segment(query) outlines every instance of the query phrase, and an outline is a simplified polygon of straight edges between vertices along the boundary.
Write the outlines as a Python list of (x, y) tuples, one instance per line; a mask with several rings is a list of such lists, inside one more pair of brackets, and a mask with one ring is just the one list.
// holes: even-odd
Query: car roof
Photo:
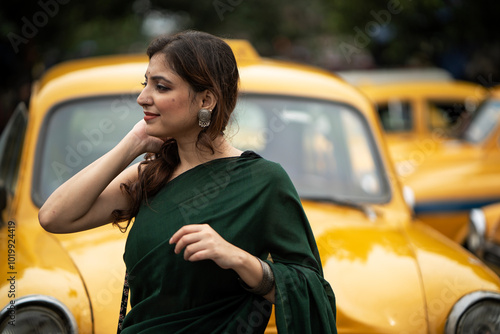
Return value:
[(379, 69), (357, 70), (353, 70), (337, 71), (336, 73), (347, 81), (354, 85), (360, 86), (367, 85), (376, 85), (401, 82), (417, 82), (428, 81), (437, 82), (439, 81), (444, 82), (453, 80), (452, 74), (442, 69), (436, 68), (391, 68), (389, 69)]
[(386, 99), (392, 97), (414, 97), (441, 98), (452, 97), (475, 98), (479, 99), (484, 97), (487, 92), (485, 88), (480, 85), (468, 82), (455, 80), (447, 81), (405, 81), (386, 83), (385, 84), (363, 85), (359, 86), (360, 90), (361, 90), (372, 99)]

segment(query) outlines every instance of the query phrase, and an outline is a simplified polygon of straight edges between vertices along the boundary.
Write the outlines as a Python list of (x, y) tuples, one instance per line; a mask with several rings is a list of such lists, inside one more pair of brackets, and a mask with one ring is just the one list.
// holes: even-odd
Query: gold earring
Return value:
[(198, 111), (198, 123), (200, 127), (205, 128), (209, 126), (211, 121), (211, 118), (212, 110), (206, 109), (203, 108)]

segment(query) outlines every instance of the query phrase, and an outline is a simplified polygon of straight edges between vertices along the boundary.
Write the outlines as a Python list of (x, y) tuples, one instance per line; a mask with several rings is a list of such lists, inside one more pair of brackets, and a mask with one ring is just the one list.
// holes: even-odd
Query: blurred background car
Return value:
[(500, 87), (492, 88), (488, 98), (483, 102), (460, 134), (457, 139), (448, 139), (434, 145), (430, 155), (421, 155), (418, 167), (400, 179), (407, 185), (413, 190), (415, 198), (415, 215), (422, 221), (459, 243), (463, 244), (467, 234), (469, 210), (477, 208), (500, 201)]
[(487, 94), (487, 89), (479, 84), (455, 80), (446, 71), (438, 69), (393, 69), (389, 70), (348, 71), (339, 73), (344, 79), (355, 85), (372, 100), (376, 107), (383, 128), (385, 132), (390, 152), (395, 163), (398, 174), (404, 177), (414, 171), (420, 163), (420, 155), (432, 155), (436, 144), (447, 138), (456, 138), (461, 132)]
[[(266, 158), (282, 163), (297, 188), (317, 241), (325, 276), (336, 293), (338, 333), (467, 333), (498, 329), (500, 325), (500, 279), (474, 256), (455, 243), (413, 218), (402, 192), (386, 148), (382, 130), (371, 102), (353, 87), (325, 71), (300, 65), (262, 59), (246, 41), (231, 41), (231, 45), (236, 54), (241, 77), (241, 96), (227, 135), (240, 149), (252, 149)], [(40, 227), (37, 217), (39, 207), (59, 185), (114, 146), (142, 116), (142, 110), (135, 102), (147, 64), (146, 56), (117, 56), (67, 62), (54, 67), (34, 86), (29, 111), (20, 105), (0, 139), (1, 202), (0, 254), (10, 254), (9, 261), (0, 263), (0, 330), (6, 330), (14, 316), (17, 333), (109, 333), (116, 330), (125, 269), (122, 258), (126, 236), (110, 225), (74, 234), (49, 234)], [(277, 333), (272, 318), (266, 333)]]

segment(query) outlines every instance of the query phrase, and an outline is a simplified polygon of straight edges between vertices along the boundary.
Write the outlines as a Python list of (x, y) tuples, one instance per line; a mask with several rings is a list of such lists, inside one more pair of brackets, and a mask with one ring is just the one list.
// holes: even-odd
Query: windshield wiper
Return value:
[(375, 220), (377, 216), (376, 212), (370, 206), (362, 204), (352, 201), (341, 199), (334, 197), (330, 196), (326, 197), (314, 196), (301, 196), (302, 200), (306, 200), (329, 203), (341, 206), (352, 208), (359, 211), (364, 213), (370, 220)]

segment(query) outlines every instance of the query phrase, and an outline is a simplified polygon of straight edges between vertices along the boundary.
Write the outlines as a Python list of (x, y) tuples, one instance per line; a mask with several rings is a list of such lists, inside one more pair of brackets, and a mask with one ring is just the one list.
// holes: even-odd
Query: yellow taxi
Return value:
[(415, 202), (414, 210), (418, 218), (452, 239), (460, 243), (464, 242), (467, 234), (469, 211), (490, 204), (500, 201), (500, 87), (491, 89), (489, 96), (480, 106), (471, 119), (457, 138), (442, 141), (429, 148), (429, 155), (422, 158), (418, 168), (413, 170), (402, 178), (403, 182), (414, 190)]
[[(500, 279), (473, 255), (425, 225), (414, 220), (390, 161), (376, 113), (370, 101), (349, 84), (325, 71), (300, 65), (263, 59), (244, 41), (231, 41), (239, 66), (242, 92), (228, 136), (239, 148), (255, 150), (266, 158), (280, 162), (296, 185), (317, 240), (325, 275), (337, 297), (337, 325), (339, 333), (463, 333), (497, 331), (500, 325)], [(0, 332), (16, 329), (16, 333), (113, 333), (116, 329), (125, 268), (122, 259), (126, 235), (110, 225), (78, 233), (62, 235), (49, 234), (40, 227), (37, 217), (39, 207), (59, 185), (112, 147), (142, 116), (142, 110), (135, 102), (148, 60), (142, 56), (117, 56), (67, 62), (51, 69), (34, 87), (29, 109), (18, 108), (0, 142), (0, 200), (2, 215), (0, 234)], [(277, 333), (272, 317), (266, 333)]]
[(480, 208), (472, 209), (469, 216), (469, 228), (466, 240), (466, 245), (469, 250), (475, 254), (492, 268), (500, 275), (500, 202)]
[(411, 173), (421, 164), (422, 160), (433, 154), (434, 147), (444, 139), (456, 137), (467, 123), (478, 106), (486, 96), (487, 91), (482, 85), (445, 78), (428, 78), (424, 76), (416, 79), (398, 77), (386, 82), (378, 82), (368, 83), (360, 80), (358, 87), (375, 103), (387, 140), (392, 157), (396, 164), (397, 172), (403, 177)]

